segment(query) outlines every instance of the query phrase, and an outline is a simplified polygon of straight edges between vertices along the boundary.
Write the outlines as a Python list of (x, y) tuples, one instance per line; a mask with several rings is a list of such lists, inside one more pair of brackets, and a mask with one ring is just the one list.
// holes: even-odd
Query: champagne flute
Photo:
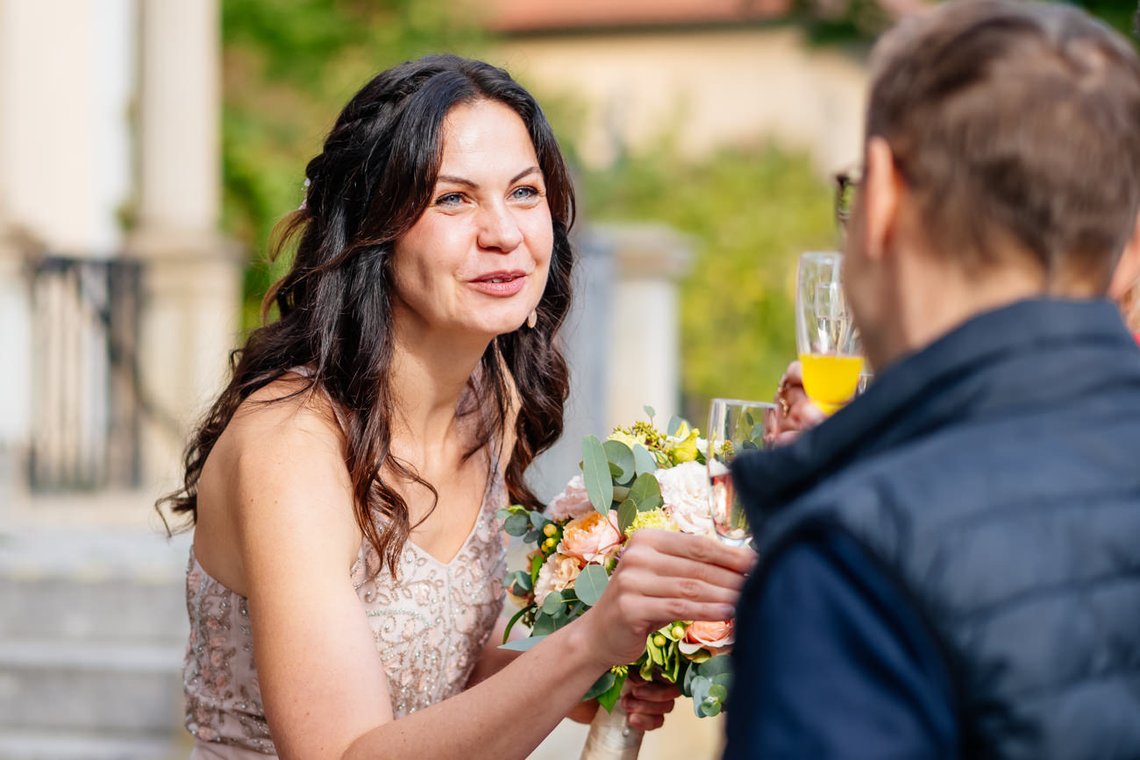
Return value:
[(797, 346), (803, 374), (804, 388), (811, 401), (829, 416), (855, 396), (864, 364), (857, 333), (841, 281), (843, 255), (836, 252), (810, 252), (800, 255), (797, 276), (796, 309)]
[(706, 458), (710, 485), (710, 512), (717, 537), (724, 543), (735, 546), (747, 545), (751, 540), (751, 532), (743, 506), (735, 493), (730, 472), (731, 461), (741, 452), (766, 448), (764, 438), (767, 413), (776, 408), (774, 404), (756, 401), (716, 398), (711, 403), (708, 431), (708, 449)]

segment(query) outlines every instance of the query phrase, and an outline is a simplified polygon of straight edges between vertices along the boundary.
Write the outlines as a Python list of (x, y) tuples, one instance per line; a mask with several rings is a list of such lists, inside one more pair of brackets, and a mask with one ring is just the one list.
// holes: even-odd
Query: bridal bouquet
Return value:
[[(583, 441), (582, 474), (574, 476), (543, 514), (516, 505), (500, 511), (507, 533), (533, 545), (526, 568), (507, 574), (507, 593), (521, 606), (508, 625), (504, 642), (518, 621), (531, 628), (531, 637), (504, 646), (522, 650), (585, 613), (599, 599), (618, 563), (627, 540), (640, 529), (652, 528), (713, 535), (709, 506), (709, 487), (705, 462), (706, 443), (687, 422), (674, 418), (664, 433), (654, 426), (652, 408), (646, 408), (650, 421), (617, 428), (604, 442), (591, 435)], [(595, 698), (611, 712), (632, 669), (646, 680), (663, 680), (677, 685), (685, 696), (692, 698), (695, 712), (700, 718), (720, 713), (730, 680), (727, 657), (720, 657), (733, 642), (732, 621), (677, 620), (648, 636), (644, 652), (636, 662), (612, 668), (596, 682), (583, 699)]]

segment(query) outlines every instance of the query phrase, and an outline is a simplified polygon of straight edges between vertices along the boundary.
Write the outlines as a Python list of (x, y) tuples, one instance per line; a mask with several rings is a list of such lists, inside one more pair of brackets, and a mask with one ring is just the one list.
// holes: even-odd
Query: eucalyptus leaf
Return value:
[(615, 481), (623, 484), (633, 480), (636, 473), (634, 454), (626, 444), (615, 440), (608, 440), (603, 443), (603, 448), (611, 465), (611, 473), (616, 466), (617, 472), (613, 474)]
[(586, 566), (577, 577), (574, 587), (578, 598), (582, 603), (592, 607), (600, 599), (605, 588), (609, 581), (609, 577), (603, 566), (590, 564)]
[(635, 467), (637, 475), (652, 474), (657, 470), (657, 463), (646, 447), (640, 444), (636, 444), (633, 449), (633, 454), (635, 461)]
[(610, 712), (612, 712), (614, 706), (617, 702), (621, 695), (622, 689), (628, 676), (616, 676), (613, 685), (607, 690), (597, 696), (598, 701), (600, 706)]
[(679, 431), (683, 422), (682, 418), (676, 415), (672, 415), (669, 421), (666, 429), (668, 435), (672, 436), (676, 435)]
[(602, 445), (596, 437), (591, 435), (586, 437), (583, 441), (582, 449), (583, 453), (583, 476), (589, 498), (595, 509), (601, 514), (606, 515), (611, 507), (613, 496), (613, 483), (609, 468), (609, 463)]
[(630, 490), (628, 486), (614, 485), (613, 498), (615, 502), (619, 503), (623, 501), (628, 497)]
[(722, 703), (708, 698), (699, 705), (699, 717), (714, 717), (720, 713), (722, 708)]
[(533, 590), (533, 583), (530, 573), (525, 571), (515, 571), (507, 575), (506, 584), (507, 588), (514, 588), (516, 587), (525, 593)]
[(684, 696), (691, 697), (692, 695), (692, 682), (700, 673), (700, 668), (695, 665), (690, 665), (686, 671), (685, 675), (681, 683), (681, 689)]
[(545, 598), (541, 607), (541, 611), (547, 615), (554, 616), (563, 608), (563, 599), (560, 592), (555, 591), (548, 594)]
[(722, 675), (726, 675), (731, 676), (731, 658), (726, 656), (715, 657), (700, 665), (699, 670), (699, 675), (703, 676), (710, 680)]
[(527, 515), (523, 513), (511, 514), (504, 522), (504, 529), (510, 536), (521, 537), (525, 535), (530, 527), (530, 521)]
[(616, 675), (611, 671), (606, 671), (590, 688), (582, 697), (583, 701), (596, 698), (607, 691), (612, 688), (617, 679)]
[(532, 636), (543, 636), (554, 632), (558, 627), (553, 617), (540, 612), (536, 617), (534, 625), (532, 627)]
[(652, 420), (656, 414), (655, 410), (652, 406), (648, 405), (644, 405), (643, 408), (652, 423)]
[(534, 647), (544, 639), (546, 635), (532, 635), (531, 637), (508, 642), (498, 648), (511, 651), (526, 651)]
[(650, 511), (659, 507), (664, 503), (661, 495), (660, 486), (655, 476), (651, 474), (642, 474), (636, 479), (631, 487), (629, 498), (637, 501), (638, 511)]
[(691, 696), (695, 713), (699, 717), (703, 717), (702, 706), (708, 695), (712, 682), (703, 676), (696, 676), (691, 683)]
[(631, 526), (638, 511), (637, 501), (632, 498), (628, 498), (619, 506), (618, 513), (619, 530), (623, 533)]
[(540, 511), (535, 510), (529, 512), (529, 518), (531, 523), (534, 528), (541, 531), (549, 521)]

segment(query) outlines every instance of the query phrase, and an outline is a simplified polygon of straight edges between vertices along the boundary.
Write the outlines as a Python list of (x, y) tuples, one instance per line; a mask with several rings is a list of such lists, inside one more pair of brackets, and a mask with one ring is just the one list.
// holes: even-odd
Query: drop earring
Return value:
[(535, 329), (537, 322), (537, 308), (535, 308), (529, 315), (526, 323), (529, 329)]

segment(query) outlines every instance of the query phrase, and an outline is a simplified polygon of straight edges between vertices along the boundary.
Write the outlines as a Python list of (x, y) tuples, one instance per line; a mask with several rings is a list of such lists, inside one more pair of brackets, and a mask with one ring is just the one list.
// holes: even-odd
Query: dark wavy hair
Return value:
[[(487, 447), (497, 454), (517, 392), (516, 440), (504, 476), (510, 500), (536, 510), (543, 505), (523, 479), (529, 463), (558, 439), (563, 429), (563, 406), (568, 393), (568, 367), (554, 339), (570, 308), (573, 253), (568, 236), (576, 205), (568, 171), (548, 121), (533, 97), (505, 71), (480, 61), (436, 54), (382, 71), (355, 95), (340, 114), (320, 153), (308, 163), (305, 204), (280, 223), (271, 251), (275, 257), (293, 242), (297, 246), (290, 270), (267, 293), (262, 307), (263, 323), (231, 357), (232, 378), (193, 435), (184, 456), (185, 476), (180, 489), (158, 501), (192, 526), (196, 519), (198, 481), (207, 457), (237, 409), (250, 395), (298, 366), (310, 368), (305, 387), (288, 397), (316, 389), (323, 390), (335, 407), (347, 440), (346, 464), (353, 484), (355, 521), (392, 574), (412, 527), (405, 499), (379, 477), (383, 467), (427, 488), (438, 501), (436, 489), (390, 452), (394, 399), (389, 377), (394, 345), (392, 323), (392, 254), (394, 243), (417, 221), (430, 202), (441, 162), (443, 122), (453, 107), (482, 100), (496, 101), (514, 110), (526, 126), (544, 176), (553, 225), (553, 248), (548, 279), (534, 326), (498, 336), (489, 345), (468, 385), (478, 405), (478, 435), (467, 457)], [(270, 323), (266, 317), (274, 304), (280, 317)]]

